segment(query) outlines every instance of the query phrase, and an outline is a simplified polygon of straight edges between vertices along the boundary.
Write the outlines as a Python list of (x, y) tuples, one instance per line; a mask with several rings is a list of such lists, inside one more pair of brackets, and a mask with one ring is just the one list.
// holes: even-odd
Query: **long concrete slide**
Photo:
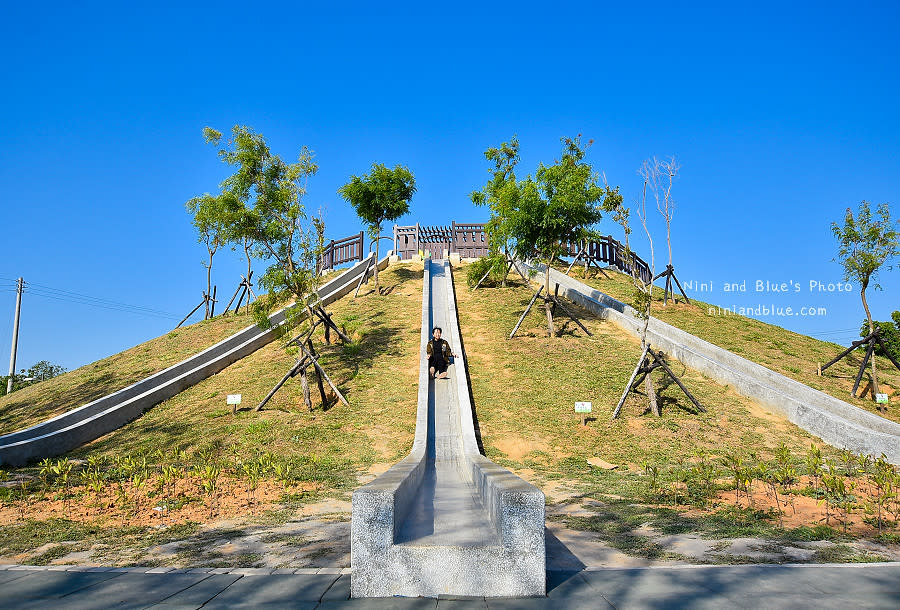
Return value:
[[(650, 319), (648, 330), (648, 342), (686, 365), (724, 384), (836, 447), (874, 456), (884, 455), (892, 464), (900, 464), (900, 425), (828, 395), (654, 318)], [(612, 322), (638, 338), (642, 323), (633, 308), (587, 285), (551, 268), (550, 285), (559, 284), (561, 294), (570, 300)], [(533, 278), (543, 284), (545, 265), (517, 263), (517, 269), (524, 278), (531, 271), (537, 274)]]
[[(30, 461), (63, 454), (81, 445), (92, 441), (132, 421), (148, 409), (192, 386), (276, 339), (274, 328), (284, 323), (286, 308), (269, 316), (273, 329), (266, 330), (254, 325), (244, 329), (198, 354), (125, 388), (26, 429), (0, 436), (0, 464), (7, 466), (20, 466)], [(372, 272), (370, 265), (373, 254), (324, 284), (318, 292), (322, 302), (326, 305), (355, 290), (363, 274)], [(379, 269), (385, 268), (389, 262), (387, 256), (378, 263)]]
[[(376, 479), (354, 492), (352, 502), (351, 553), (351, 597), (424, 596), (541, 596), (545, 594), (545, 502), (543, 492), (482, 456), (478, 449), (466, 371), (466, 361), (460, 338), (453, 283), (448, 262), (425, 261), (422, 314), (421, 349), (416, 430), (412, 453)], [(457, 356), (449, 368), (450, 379), (429, 379), (425, 350), (433, 326), (439, 326)]]

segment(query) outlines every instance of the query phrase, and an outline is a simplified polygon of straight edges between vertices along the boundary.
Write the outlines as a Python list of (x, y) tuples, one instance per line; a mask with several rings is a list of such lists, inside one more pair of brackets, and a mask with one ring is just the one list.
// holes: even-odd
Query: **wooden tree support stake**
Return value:
[(214, 310), (215, 312), (215, 304), (218, 302), (216, 298), (217, 290), (217, 286), (213, 286), (213, 291), (212, 296), (210, 300), (211, 302), (211, 306), (209, 318), (211, 319), (215, 317)]
[[(579, 251), (565, 272), (567, 276), (571, 270), (575, 265), (582, 257), (585, 253), (586, 247), (588, 246), (584, 245)], [(590, 263), (589, 262), (589, 257), (585, 257), (585, 269), (586, 271)]]
[(301, 344), (300, 346), (306, 355), (306, 356), (310, 358), (318, 374), (323, 377), (341, 401), (343, 403), (349, 407), (349, 403), (318, 363), (316, 359), (310, 353), (305, 345)]
[(514, 328), (509, 337), (511, 340), (519, 328), (536, 300), (540, 294), (544, 290), (542, 285), (534, 294), (531, 300), (523, 313)]
[(332, 319), (332, 314), (328, 314), (321, 305), (317, 305), (313, 310), (316, 315), (325, 325), (325, 331), (326, 343), (330, 345), (330, 331), (333, 330), (344, 343), (352, 343), (351, 339), (342, 331)]
[(650, 346), (647, 343), (644, 347), (638, 362), (620, 399), (612, 415), (612, 419), (616, 419), (625, 401), (633, 386), (635, 380), (641, 369), (644, 364), (645, 359)]
[(555, 289), (555, 293), (552, 295), (541, 296), (543, 289), (543, 285), (535, 292), (531, 300), (509, 336), (510, 340), (518, 330), (537, 299), (539, 297), (543, 299), (547, 308), (551, 321), (552, 319), (552, 313), (557, 306), (585, 332), (588, 336), (592, 336), (592, 334), (575, 315), (568, 307), (564, 305), (558, 295), (559, 285), (557, 282)]
[(314, 367), (317, 377), (317, 384), (323, 405), (325, 405), (327, 398), (322, 380), (326, 381), (343, 404), (349, 406), (348, 402), (318, 362), (318, 356), (315, 351), (310, 337), (306, 336), (303, 341), (299, 341), (299, 337), (291, 342), (297, 341), (303, 355), (260, 403), (254, 410), (259, 412), (265, 405), (284, 384), (290, 378), (300, 374), (304, 397), (304, 401), (312, 411), (309, 389), (308, 374), (307, 370), (310, 365)]
[(823, 374), (825, 370), (862, 345), (868, 345), (866, 353), (860, 365), (851, 394), (855, 397), (863, 376), (865, 369), (873, 355), (876, 341), (881, 346), (885, 356), (889, 359), (894, 366), (900, 371), (900, 364), (889, 352), (880, 335), (881, 329), (876, 327), (874, 331), (861, 340), (852, 342), (850, 347), (846, 349), (833, 359), (819, 369), (819, 375)]
[(206, 304), (208, 303), (208, 295), (203, 290), (203, 300), (188, 314), (183, 318), (175, 328), (178, 328), (186, 321), (198, 310)]
[(488, 276), (490, 273), (490, 268), (488, 271), (484, 273), (484, 274), (478, 282), (473, 289), (474, 290), (478, 289), (482, 283)]
[(354, 298), (356, 298), (363, 283), (368, 283), (368, 274), (370, 270), (375, 259), (372, 257), (366, 267), (360, 278), (359, 282), (354, 293)]
[(249, 307), (250, 298), (253, 294), (252, 289), (252, 284), (250, 280), (252, 279), (253, 271), (251, 270), (248, 277), (245, 278), (241, 273), (241, 280), (235, 292), (229, 301), (223, 314), (228, 312), (236, 297), (238, 297), (238, 293), (240, 293), (235, 310), (236, 314), (239, 311), (241, 303), (246, 295), (247, 299), (247, 304)]
[(690, 301), (676, 276), (672, 265), (667, 265), (666, 270), (658, 274), (652, 279), (651, 283), (664, 276), (666, 279), (664, 295), (664, 306), (666, 305), (669, 294), (671, 293), (673, 299), (673, 303), (677, 303), (677, 301), (672, 283), (673, 279), (688, 305)]
[(292, 368), (288, 372), (273, 388), (261, 402), (255, 407), (254, 411), (260, 411), (265, 405), (284, 384), (288, 379), (296, 375), (306, 364), (307, 357), (303, 357), (302, 359), (298, 360)]
[[(636, 367), (612, 415), (612, 419), (617, 418), (629, 393), (637, 389), (641, 382), (649, 381), (652, 372), (658, 368), (662, 368), (666, 373), (679, 387), (699, 411), (708, 412), (690, 392), (675, 373), (671, 369), (666, 362), (662, 352), (655, 352), (648, 343), (644, 349)], [(658, 404), (655, 409), (656, 397), (651, 383), (648, 388), (648, 397), (650, 401), (651, 409), (655, 415), (659, 415)]]

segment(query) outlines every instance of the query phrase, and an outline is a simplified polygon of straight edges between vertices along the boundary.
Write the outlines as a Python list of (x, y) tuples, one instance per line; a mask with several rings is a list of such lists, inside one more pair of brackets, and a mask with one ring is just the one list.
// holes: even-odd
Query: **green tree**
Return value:
[[(873, 321), (874, 326), (880, 329), (881, 338), (887, 350), (887, 354), (882, 348), (880, 344), (875, 346), (874, 353), (878, 355), (885, 356), (889, 355), (900, 362), (900, 311), (894, 311), (892, 314), (892, 321)], [(860, 336), (865, 338), (870, 332), (867, 320), (863, 320), (861, 325)]]
[[(500, 219), (501, 234), (508, 236), (514, 254), (521, 259), (532, 259), (550, 266), (561, 254), (563, 242), (596, 238), (598, 233), (591, 227), (601, 220), (604, 210), (615, 209), (614, 200), (619, 202), (617, 189), (598, 185), (599, 176), (594, 172), (591, 165), (584, 161), (585, 151), (579, 136), (575, 138), (562, 138), (563, 149), (561, 158), (551, 166), (540, 164), (533, 178), (529, 176), (515, 185), (515, 191), (504, 195), (508, 202), (502, 213), (506, 215)], [(550, 301), (544, 300), (550, 336), (555, 336)], [(545, 295), (550, 295), (549, 272), (545, 276)]]
[[(13, 391), (47, 380), (62, 374), (67, 371), (62, 365), (56, 365), (46, 360), (41, 360), (27, 369), (20, 369), (19, 373), (13, 375)], [(0, 379), (0, 396), (6, 394), (8, 376), (2, 376)]]
[(229, 231), (226, 238), (247, 240), (258, 245), (257, 254), (271, 262), (259, 281), (259, 285), (269, 293), (255, 302), (254, 310), (260, 323), (267, 324), (267, 315), (282, 298), (291, 296), (304, 308), (315, 296), (317, 277), (315, 270), (316, 251), (313, 231), (303, 223), (307, 220), (303, 199), (307, 192), (308, 180), (319, 170), (312, 153), (306, 146), (302, 147), (296, 163), (287, 163), (271, 151), (263, 135), (255, 132), (249, 127), (235, 125), (232, 130), (230, 140), (223, 143), (221, 132), (208, 127), (203, 130), (206, 141), (218, 147), (218, 154), (222, 161), (236, 169), (221, 185), (226, 206)]
[[(371, 171), (363, 176), (352, 176), (349, 182), (338, 189), (338, 193), (351, 204), (357, 214), (368, 226), (370, 236), (375, 243), (376, 263), (378, 258), (379, 248), (378, 242), (383, 221), (394, 221), (409, 212), (409, 202), (416, 191), (415, 180), (411, 171), (406, 167), (398, 165), (391, 169), (379, 163), (373, 163)], [(380, 293), (377, 264), (374, 271), (376, 295)]]
[(492, 280), (504, 286), (507, 272), (507, 255), (510, 249), (511, 237), (508, 233), (509, 225), (505, 221), (516, 208), (519, 198), (519, 190), (514, 170), (520, 159), (518, 138), (514, 135), (509, 142), (502, 142), (499, 148), (490, 147), (484, 153), (484, 157), (493, 165), (489, 171), (491, 177), (483, 188), (470, 194), (470, 200), (476, 205), (489, 207), (491, 215), (485, 229), (489, 242), (489, 253), (470, 268), (469, 284), (474, 285), (484, 273), (489, 272)]
[[(206, 193), (200, 196), (191, 198), (186, 204), (186, 208), (193, 216), (193, 223), (198, 235), (198, 242), (203, 243), (208, 251), (208, 260), (203, 263), (207, 271), (207, 288), (206, 295), (212, 298), (211, 271), (214, 256), (219, 249), (229, 241), (229, 228), (231, 224), (231, 210), (233, 203), (230, 193), (223, 193), (216, 196)], [(208, 297), (205, 304), (205, 319), (210, 317), (210, 310), (211, 302)]]
[(66, 370), (63, 366), (53, 364), (46, 360), (42, 360), (30, 367), (25, 373), (25, 377), (31, 377), (35, 383), (38, 382), (47, 380), (66, 372)]
[[(832, 222), (831, 229), (839, 244), (838, 257), (844, 269), (844, 280), (856, 282), (860, 285), (860, 293), (870, 333), (875, 331), (875, 327), (866, 298), (866, 291), (872, 281), (874, 289), (880, 289), (877, 279), (879, 270), (885, 262), (900, 254), (900, 232), (894, 227), (898, 224), (890, 218), (889, 204), (881, 203), (873, 213), (868, 201), (862, 201), (856, 215), (847, 207), (843, 226)], [(878, 391), (875, 358), (872, 358), (872, 367), (873, 397)]]
[[(233, 196), (229, 201), (229, 211), (230, 221), (227, 232), (227, 239), (233, 250), (240, 246), (243, 250), (246, 262), (246, 278), (249, 283), (252, 266), (252, 259), (259, 255), (255, 238), (259, 222), (254, 210), (245, 201), (241, 201)], [(247, 309), (250, 305), (250, 294), (247, 294)]]

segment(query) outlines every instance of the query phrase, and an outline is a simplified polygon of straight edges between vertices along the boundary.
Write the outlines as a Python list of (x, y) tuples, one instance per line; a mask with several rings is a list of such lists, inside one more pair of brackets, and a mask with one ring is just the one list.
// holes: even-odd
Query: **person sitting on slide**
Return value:
[(429, 374), (431, 378), (437, 378), (444, 379), (448, 378), (447, 370), (450, 358), (455, 356), (450, 347), (447, 341), (441, 338), (442, 330), (439, 326), (433, 329), (433, 338), (428, 342), (426, 350), (428, 356)]

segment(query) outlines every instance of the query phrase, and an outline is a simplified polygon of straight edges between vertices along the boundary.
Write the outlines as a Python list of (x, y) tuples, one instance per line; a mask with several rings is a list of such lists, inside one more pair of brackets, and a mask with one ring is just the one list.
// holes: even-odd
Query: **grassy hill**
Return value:
[[(654, 293), (660, 299), (653, 304), (652, 316), (773, 370), (863, 409), (900, 422), (900, 410), (896, 404), (885, 413), (879, 412), (870, 392), (863, 398), (853, 398), (850, 394), (863, 354), (853, 353), (831, 367), (821, 377), (817, 376), (817, 365), (826, 363), (847, 347), (789, 331), (778, 326), (731, 313), (724, 315), (713, 305), (691, 298), (691, 305), (684, 303), (662, 305), (663, 289), (655, 288)], [(605, 275), (592, 273), (584, 280), (581, 270), (572, 270), (571, 275), (615, 298), (627, 303), (631, 302), (633, 285), (630, 277), (614, 271), (607, 271)], [(894, 401), (900, 399), (900, 373), (886, 358), (878, 358), (880, 391), (889, 394)], [(868, 375), (864, 375), (858, 394), (862, 394), (868, 384)]]
[(28, 386), (11, 394), (0, 397), (0, 434), (6, 434), (38, 423), (130, 385), (202, 351), (253, 323), (249, 316), (243, 313), (239, 315), (230, 314), (183, 327), (114, 355), (65, 373), (52, 379)]
[[(105, 562), (147, 564), (146, 548), (189, 540), (192, 548), (204, 547), (200, 523), (225, 519), (230, 533), (263, 523), (282, 523), (304, 513), (305, 505), (329, 499), (345, 503), (353, 489), (408, 453), (413, 441), (417, 395), (422, 278), (422, 264), (407, 263), (392, 266), (380, 275), (386, 294), (342, 298), (328, 308), (354, 339), (353, 345), (321, 346), (322, 363), (351, 403), (320, 405), (313, 385), (314, 410), (304, 407), (299, 378), (292, 378), (261, 413), (251, 410), (292, 365), (294, 358), (275, 342), (151, 410), (123, 428), (71, 453), (66, 459), (12, 471), (10, 484), (0, 490), (0, 557), (20, 553), (30, 562), (45, 562), (74, 548), (106, 548)], [(462, 334), (469, 363), (474, 406), (486, 454), (545, 490), (550, 517), (575, 529), (588, 529), (625, 553), (656, 553), (633, 531), (648, 522), (706, 535), (834, 536), (830, 527), (808, 535), (809, 524), (783, 529), (771, 509), (752, 508), (730, 506), (728, 455), (743, 455), (748, 468), (782, 454), (801, 472), (811, 445), (822, 444), (802, 430), (700, 374), (675, 363), (676, 370), (709, 411), (697, 414), (678, 388), (656, 380), (663, 417), (649, 416), (645, 398), (633, 394), (617, 421), (608, 419), (639, 355), (639, 343), (612, 324), (581, 311), (591, 337), (561, 317), (562, 337), (544, 337), (545, 317), (535, 308), (514, 340), (505, 339), (532, 295), (519, 278), (506, 288), (468, 289), (463, 266), (454, 270)], [(185, 350), (207, 347), (194, 333), (209, 332), (209, 344), (228, 334), (227, 323), (239, 329), (247, 320), (224, 319), (200, 324), (150, 342), (160, 364), (180, 360)], [(132, 372), (149, 367), (139, 347), (109, 359), (104, 372), (119, 380), (113, 361)], [(709, 484), (701, 496), (685, 472), (704, 463), (710, 466)], [(79, 370), (68, 374), (70, 392), (91, 392), (91, 380)], [(763, 333), (763, 340), (744, 337), (745, 349), (768, 340), (767, 327), (748, 321), (741, 334)], [(586, 427), (573, 412), (574, 401), (593, 401), (594, 411)], [(210, 565), (208, 555), (179, 555), (178, 566)], [(565, 506), (591, 501), (589, 516), (567, 516)], [(242, 393), (244, 403), (235, 415), (225, 403), (226, 394)], [(823, 457), (838, 463), (839, 451), (823, 446)], [(588, 460), (600, 457), (616, 469), (591, 467)], [(75, 463), (68, 479), (52, 469)], [(166, 469), (173, 469), (175, 483), (165, 483)], [(149, 509), (165, 506), (165, 519)], [(785, 340), (782, 334), (772, 334), (771, 344)], [(691, 321), (691, 309), (679, 313)], [(809, 489), (807, 478), (797, 488)]]

